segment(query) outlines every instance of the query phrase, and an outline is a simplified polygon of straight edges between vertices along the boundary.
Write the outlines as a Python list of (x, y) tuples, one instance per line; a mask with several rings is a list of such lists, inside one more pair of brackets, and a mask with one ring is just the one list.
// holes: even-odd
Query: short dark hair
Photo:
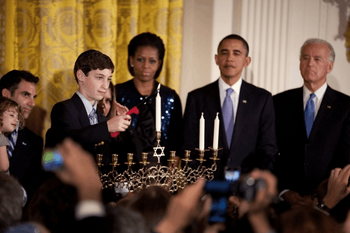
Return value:
[(219, 54), (219, 49), (222, 44), (224, 40), (231, 39), (238, 40), (242, 42), (244, 47), (245, 48), (247, 53), (246, 54), (247, 57), (249, 54), (249, 46), (246, 40), (240, 36), (236, 34), (231, 34), (223, 38), (220, 42), (218, 46), (217, 51)]
[(12, 70), (5, 74), (0, 80), (0, 92), (2, 97), (2, 90), (5, 89), (9, 90), (9, 91), (11, 94), (12, 97), (14, 93), (18, 88), (19, 84), (22, 80), (32, 83), (37, 84), (39, 80), (39, 78), (28, 71), (22, 70)]
[(163, 218), (166, 212), (171, 196), (169, 192), (165, 190), (165, 188), (158, 186), (151, 186), (145, 189), (141, 189), (138, 193), (134, 195), (133, 199), (131, 199), (127, 206), (127, 208), (131, 209), (139, 213), (143, 216), (146, 221), (146, 226), (150, 229), (154, 229)]
[(66, 232), (67, 229), (71, 229), (71, 225), (75, 223), (74, 215), (74, 211), (76, 206), (78, 202), (78, 197), (76, 188), (68, 184), (64, 183), (55, 176), (54, 176), (44, 182), (37, 190), (29, 203), (22, 219), (25, 221), (36, 222), (45, 226), (51, 233), (58, 232)]
[(128, 57), (127, 61), (128, 69), (131, 75), (134, 76), (134, 73), (133, 68), (130, 63), (130, 57), (134, 57), (136, 51), (139, 47), (143, 47), (147, 46), (152, 47), (158, 50), (158, 60), (160, 61), (160, 65), (158, 69), (155, 74), (154, 79), (158, 78), (162, 69), (164, 56), (165, 54), (165, 47), (163, 42), (161, 38), (155, 34), (149, 32), (145, 32), (140, 34), (136, 36), (129, 42), (128, 49)]
[(77, 84), (78, 82), (77, 76), (76, 74), (78, 70), (82, 70), (82, 71), (87, 77), (91, 70), (95, 70), (100, 69), (98, 70), (111, 69), (113, 74), (114, 70), (114, 65), (112, 61), (109, 56), (106, 55), (99, 51), (91, 49), (84, 52), (79, 55), (75, 63), (74, 70), (74, 74)]
[(2, 232), (9, 227), (14, 225), (18, 223), (21, 219), (22, 215), (23, 201), (23, 191), (17, 179), (11, 176), (4, 173), (0, 173), (0, 210), (1, 208), (0, 215), (0, 232)]

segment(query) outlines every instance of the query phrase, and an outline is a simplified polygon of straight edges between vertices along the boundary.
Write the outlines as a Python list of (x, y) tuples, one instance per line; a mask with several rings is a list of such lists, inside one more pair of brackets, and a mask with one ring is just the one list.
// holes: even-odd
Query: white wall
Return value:
[(245, 80), (255, 85), (266, 89), (273, 94), (302, 85), (302, 79), (299, 72), (299, 49), (305, 40), (312, 37), (324, 39), (332, 44), (337, 54), (333, 71), (328, 76), (328, 82), (331, 87), (344, 93), (350, 95), (350, 64), (346, 59), (345, 39), (342, 35), (345, 31), (348, 18), (350, 12), (345, 0), (222, 0), (184, 0), (183, 52), (180, 96), (184, 107), (188, 92), (194, 89), (205, 85), (217, 79), (219, 75), (219, 71), (215, 63), (214, 57), (219, 41), (225, 36), (232, 33), (238, 33), (247, 40), (250, 46), (252, 62), (243, 76)]
[(184, 11), (183, 34), (183, 49), (182, 56), (181, 81), (180, 96), (183, 108), (184, 108), (186, 101), (187, 93), (196, 88), (210, 82), (211, 74), (211, 68), (212, 61), (211, 54), (213, 14), (213, 0), (184, 0)]

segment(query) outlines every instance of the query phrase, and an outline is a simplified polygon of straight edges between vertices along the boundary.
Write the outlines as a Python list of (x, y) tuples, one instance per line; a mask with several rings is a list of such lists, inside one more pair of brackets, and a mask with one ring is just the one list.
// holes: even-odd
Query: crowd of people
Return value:
[[(273, 96), (267, 91), (248, 83), (242, 79), (242, 72), (251, 62), (249, 55), (249, 46), (245, 39), (235, 34), (228, 35), (220, 41), (215, 57), (220, 73), (219, 80), (189, 92), (183, 116), (180, 99), (176, 92), (156, 81), (160, 74), (164, 63), (165, 49), (162, 39), (157, 35), (147, 32), (135, 36), (129, 43), (127, 65), (133, 79), (114, 86), (111, 80), (114, 70), (114, 64), (108, 56), (96, 50), (87, 50), (79, 55), (72, 70), (79, 89), (71, 98), (55, 104), (51, 112), (51, 126), (46, 135), (44, 147), (43, 140), (25, 126), (25, 122), (35, 104), (36, 88), (39, 78), (27, 71), (13, 70), (5, 74), (0, 81), (0, 232), (221, 232), (350, 232), (350, 196), (350, 97), (331, 88), (327, 83), (327, 74), (331, 72), (335, 61), (335, 53), (331, 44), (321, 39), (308, 39), (300, 48), (300, 72), (304, 82), (302, 87), (286, 91)], [(100, 174), (111, 170), (112, 154), (118, 154), (118, 172), (126, 170), (127, 153), (133, 153), (134, 169), (138, 169), (138, 161), (142, 161), (142, 152), (147, 153), (151, 166), (158, 162), (152, 158), (156, 144), (156, 94), (158, 90), (161, 96), (161, 141), (166, 151), (160, 162), (166, 166), (170, 151), (176, 151), (176, 166), (180, 165), (184, 150), (190, 150), (192, 159), (191, 166), (196, 167), (200, 137), (200, 117), (205, 116), (204, 143), (206, 147), (212, 146), (214, 134), (214, 119), (219, 116), (218, 158), (214, 179), (220, 184), (229, 184), (229, 191), (221, 192), (220, 188), (208, 189), (209, 182), (202, 179), (175, 194), (171, 194), (162, 187), (152, 186), (122, 197), (116, 195), (114, 189), (102, 189)], [(45, 171), (42, 166), (43, 149), (50, 150), (54, 148), (63, 159), (63, 166), (53, 171)], [(241, 176), (238, 180), (221, 182), (231, 168), (238, 170)], [(96, 167), (95, 154), (103, 154), (100, 168)], [(139, 112), (130, 115), (129, 110), (136, 106)], [(210, 158), (211, 152), (205, 151), (204, 158)]]

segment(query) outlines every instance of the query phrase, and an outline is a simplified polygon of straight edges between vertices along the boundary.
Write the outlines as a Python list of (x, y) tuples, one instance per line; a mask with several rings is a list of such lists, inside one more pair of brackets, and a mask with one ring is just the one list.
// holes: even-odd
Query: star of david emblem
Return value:
[[(160, 158), (161, 156), (165, 156), (164, 151), (165, 147), (162, 147), (158, 145), (157, 147), (153, 147), (154, 151), (154, 155), (153, 156), (158, 158), (158, 163), (160, 163)], [(161, 150), (161, 153), (159, 154), (158, 155), (158, 150)]]

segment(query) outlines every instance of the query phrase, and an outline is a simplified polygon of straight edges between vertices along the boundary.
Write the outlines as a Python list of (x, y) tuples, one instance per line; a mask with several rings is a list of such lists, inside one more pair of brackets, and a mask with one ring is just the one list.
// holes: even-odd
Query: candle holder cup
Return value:
[(129, 166), (124, 172), (119, 173), (114, 169), (118, 164), (117, 156), (114, 160), (112, 156), (113, 170), (105, 174), (100, 175), (103, 188), (114, 187), (119, 188), (126, 187), (131, 193), (150, 186), (160, 186), (172, 193), (184, 188), (188, 184), (194, 183), (200, 178), (205, 178), (211, 181), (214, 177), (214, 173), (217, 168), (216, 161), (220, 159), (217, 156), (217, 150), (213, 156), (216, 159), (209, 158), (214, 161), (210, 167), (206, 167), (204, 163), (206, 160), (204, 154), (210, 149), (198, 150), (199, 154), (196, 160), (199, 161), (199, 165), (195, 168), (190, 167), (191, 159), (191, 150), (185, 150), (184, 158), (181, 160), (185, 162), (183, 169), (174, 166), (176, 153), (175, 151), (171, 151), (169, 157), (168, 162), (170, 162), (170, 166), (163, 166), (160, 162), (160, 157), (164, 156), (164, 148), (160, 144), (160, 133), (157, 132), (157, 146), (155, 147), (153, 156), (158, 158), (157, 165), (148, 167), (150, 162), (147, 161), (148, 157), (148, 152), (142, 152), (142, 161), (140, 162), (141, 168), (137, 170), (132, 170), (132, 165), (136, 163), (133, 160), (133, 154), (128, 152), (128, 161), (125, 163)]

